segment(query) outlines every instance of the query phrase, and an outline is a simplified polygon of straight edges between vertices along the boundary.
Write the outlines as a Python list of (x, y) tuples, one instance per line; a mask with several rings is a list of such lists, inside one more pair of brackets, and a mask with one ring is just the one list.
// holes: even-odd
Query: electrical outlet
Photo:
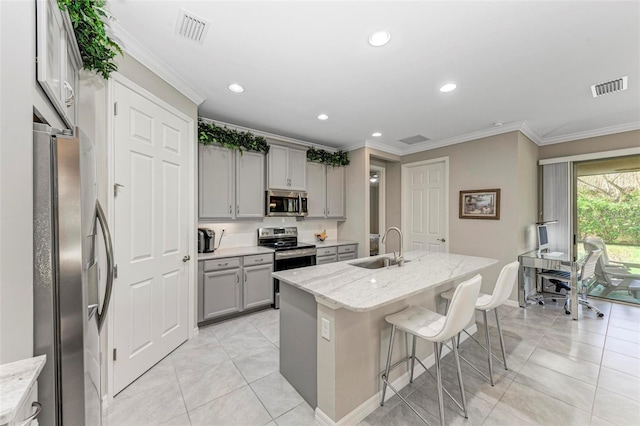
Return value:
[(325, 318), (321, 318), (321, 336), (328, 341), (330, 341), (331, 337), (330, 325), (330, 321), (329, 320)]

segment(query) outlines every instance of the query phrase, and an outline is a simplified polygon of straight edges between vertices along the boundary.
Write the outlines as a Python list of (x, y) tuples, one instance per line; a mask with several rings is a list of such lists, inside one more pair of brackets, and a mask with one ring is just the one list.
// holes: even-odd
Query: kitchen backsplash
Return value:
[(253, 246), (257, 245), (257, 229), (263, 227), (272, 227), (297, 226), (299, 235), (298, 240), (305, 242), (311, 242), (315, 241), (314, 233), (319, 233), (326, 230), (329, 239), (337, 239), (337, 221), (325, 220), (297, 220), (293, 218), (265, 217), (263, 221), (249, 222), (241, 221), (225, 223), (203, 223), (199, 224), (199, 228), (206, 228), (213, 229), (216, 234), (216, 248), (223, 228), (226, 232), (222, 240), (221, 248), (237, 247)]

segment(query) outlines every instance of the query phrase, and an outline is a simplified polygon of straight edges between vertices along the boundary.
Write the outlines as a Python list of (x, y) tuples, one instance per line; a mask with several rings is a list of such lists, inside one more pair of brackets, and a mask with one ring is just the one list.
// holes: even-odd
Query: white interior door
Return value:
[(118, 274), (114, 287), (114, 347), (117, 351), (114, 363), (114, 394), (119, 392), (188, 338), (188, 267), (182, 258), (188, 254), (189, 228), (189, 123), (156, 101), (151, 100), (115, 81), (114, 96), (118, 106), (114, 120), (115, 160), (115, 181), (118, 186), (115, 198), (115, 249)]
[(403, 225), (405, 237), (405, 250), (448, 251), (447, 236), (448, 198), (447, 194), (448, 188), (448, 168), (445, 160), (435, 162), (408, 164), (403, 166)]

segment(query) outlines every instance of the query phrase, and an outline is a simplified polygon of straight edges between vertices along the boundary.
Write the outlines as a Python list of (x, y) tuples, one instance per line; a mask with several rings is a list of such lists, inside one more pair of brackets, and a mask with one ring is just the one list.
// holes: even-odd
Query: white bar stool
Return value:
[(462, 401), (462, 405), (444, 388), (444, 392), (464, 411), (464, 417), (468, 418), (464, 389), (455, 337), (469, 322), (472, 318), (482, 279), (479, 274), (474, 277), (462, 283), (455, 289), (450, 306), (450, 313), (444, 316), (430, 310), (417, 306), (411, 306), (400, 312), (388, 316), (384, 319), (392, 325), (390, 341), (385, 371), (382, 377), (383, 385), (381, 405), (383, 405), (387, 386), (391, 388), (409, 408), (417, 414), (424, 423), (429, 424), (405, 398), (390, 384), (388, 379), (390, 371), (405, 362), (406, 358), (399, 361), (392, 366), (391, 362), (393, 346), (395, 335), (397, 329), (413, 336), (412, 354), (409, 358), (411, 362), (410, 371), (410, 382), (413, 382), (413, 372), (416, 359), (428, 373), (428, 369), (415, 357), (417, 337), (433, 342), (437, 381), (440, 422), (444, 426), (444, 416), (443, 393), (441, 366), (441, 347), (444, 341), (451, 339), (453, 351), (454, 352)]
[[(480, 293), (475, 305), (476, 310), (482, 311), (484, 320), (486, 347), (465, 330), (462, 330), (484, 349), (488, 351), (489, 378), (475, 366), (463, 357), (461, 357), (464, 361), (485, 378), (489, 380), (492, 386), (494, 385), (493, 374), (493, 366), (492, 357), (504, 365), (505, 370), (508, 370), (503, 337), (499, 321), (497, 307), (503, 304), (508, 298), (517, 280), (519, 262), (515, 261), (503, 267), (497, 280), (493, 293), (490, 295)], [(491, 353), (491, 345), (487, 317), (487, 313), (494, 309), (502, 353), (503, 360), (501, 360)], [(441, 294), (441, 297), (447, 300), (447, 307), (454, 294), (453, 290)], [(459, 335), (457, 344), (459, 346)]]

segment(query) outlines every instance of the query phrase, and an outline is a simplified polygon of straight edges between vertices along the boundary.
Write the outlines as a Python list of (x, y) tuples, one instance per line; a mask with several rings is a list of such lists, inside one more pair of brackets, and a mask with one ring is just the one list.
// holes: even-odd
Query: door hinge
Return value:
[(114, 278), (118, 278), (118, 266), (116, 265), (115, 264), (113, 268), (114, 272)]
[(115, 347), (113, 350), (113, 361), (116, 361), (117, 357), (117, 350)]
[(114, 115), (118, 115), (118, 102), (114, 102)]

